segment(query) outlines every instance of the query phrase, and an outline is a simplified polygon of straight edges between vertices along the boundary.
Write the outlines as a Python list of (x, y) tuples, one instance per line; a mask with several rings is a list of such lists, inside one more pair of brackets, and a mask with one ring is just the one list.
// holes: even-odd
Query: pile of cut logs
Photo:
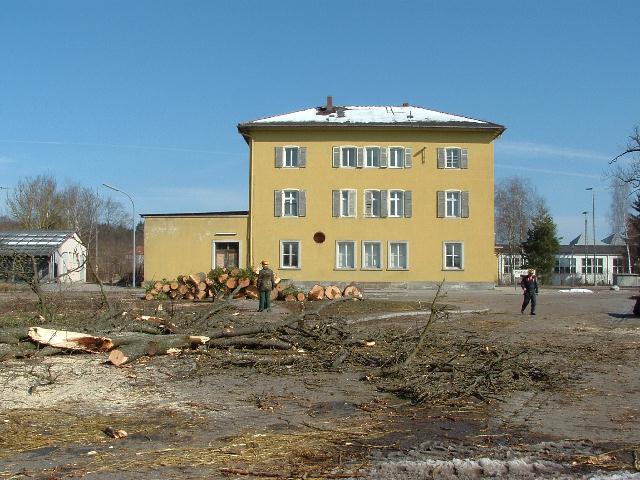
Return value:
[[(148, 285), (145, 295), (146, 300), (178, 299), (195, 300), (216, 299), (235, 291), (234, 298), (241, 298), (258, 299), (259, 293), (256, 284), (258, 270), (251, 268), (242, 269), (236, 268), (229, 269), (217, 268), (206, 274), (202, 272), (185, 275), (179, 275), (176, 280), (165, 280), (153, 282)], [(362, 293), (353, 282), (343, 290), (335, 285), (324, 286), (315, 284), (306, 294), (293, 284), (283, 285), (279, 276), (275, 273), (275, 285), (270, 294), (271, 300), (297, 301), (301, 302), (306, 300), (313, 301), (325, 299), (330, 300), (346, 296), (362, 299)]]

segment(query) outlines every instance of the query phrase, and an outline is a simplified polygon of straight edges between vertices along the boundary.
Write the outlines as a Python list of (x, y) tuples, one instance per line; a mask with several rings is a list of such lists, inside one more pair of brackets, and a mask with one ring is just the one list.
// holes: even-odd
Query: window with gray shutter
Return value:
[(282, 196), (282, 190), (275, 190), (274, 193), (274, 216), (279, 217), (283, 216), (282, 215), (282, 203), (283, 205)]
[(306, 191), (302, 190), (301, 189), (298, 193), (298, 216), (301, 217), (305, 217), (306, 215)]
[(356, 190), (349, 190), (348, 203), (348, 216), (351, 217), (355, 217), (356, 215)]
[(404, 168), (411, 168), (412, 166), (412, 148), (410, 147), (405, 147), (405, 149)]
[(358, 146), (357, 150), (356, 167), (359, 168), (363, 168), (364, 164), (364, 148)]
[(461, 194), (461, 217), (464, 218), (468, 218), (469, 216), (469, 192), (467, 191), (462, 191)]
[(307, 147), (301, 147), (299, 148), (298, 159), (298, 167), (303, 168), (307, 167), (306, 166), (307, 152)]
[(409, 190), (404, 192), (404, 218), (408, 218), (412, 217), (412, 191)]
[(468, 149), (464, 148), (461, 149), (461, 153), (460, 168), (463, 169), (467, 169), (468, 167)]
[(445, 217), (446, 207), (446, 198), (445, 191), (437, 191), (437, 217), (441, 218)]
[(384, 218), (388, 216), (388, 194), (387, 190), (381, 190), (380, 193), (380, 215), (383, 219)]
[(332, 152), (332, 167), (335, 168), (339, 168), (340, 166), (340, 147), (336, 146), (334, 146)]
[(445, 167), (446, 157), (446, 149), (444, 148), (437, 148), (437, 168), (442, 169), (446, 168)]
[(381, 147), (380, 150), (380, 168), (387, 168), (388, 166), (388, 148), (386, 147)]
[(335, 217), (339, 217), (340, 215), (340, 190), (333, 190), (332, 193), (332, 216)]
[(365, 190), (364, 193), (364, 216), (367, 217), (372, 217), (373, 215), (373, 192), (370, 190)]
[(275, 167), (278, 168), (282, 168), (283, 166), (284, 147), (275, 147)]

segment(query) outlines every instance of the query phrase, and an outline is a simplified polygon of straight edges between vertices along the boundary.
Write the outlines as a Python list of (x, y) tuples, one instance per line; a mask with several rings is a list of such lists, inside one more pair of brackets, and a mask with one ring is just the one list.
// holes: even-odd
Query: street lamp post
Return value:
[(584, 216), (584, 226), (585, 224), (584, 233), (584, 247), (585, 245), (584, 252), (585, 264), (583, 272), (584, 276), (584, 283), (586, 286), (587, 282), (587, 215), (588, 211), (583, 211), (582, 213)]
[(132, 287), (136, 289), (136, 254), (135, 247), (136, 249), (135, 234), (136, 225), (135, 220), (135, 206), (132, 197), (127, 193), (119, 189), (105, 183), (101, 184), (110, 189), (118, 192), (123, 194), (128, 197), (131, 202), (132, 206), (132, 215), (133, 237), (133, 248), (132, 252), (133, 256), (132, 265)]
[(593, 237), (592, 242), (593, 240), (593, 265), (592, 263), (594, 282), (594, 288), (597, 282), (596, 277), (596, 238), (595, 215), (595, 191), (593, 187), (589, 187), (585, 189), (592, 192), (592, 219)]

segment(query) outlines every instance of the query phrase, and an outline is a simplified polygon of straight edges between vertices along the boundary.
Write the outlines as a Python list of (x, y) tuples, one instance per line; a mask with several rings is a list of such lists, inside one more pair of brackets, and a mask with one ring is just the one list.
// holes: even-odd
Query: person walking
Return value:
[(524, 297), (521, 309), (521, 314), (525, 314), (524, 313), (527, 306), (531, 301), (531, 307), (530, 314), (535, 315), (536, 302), (538, 291), (538, 285), (537, 280), (534, 269), (529, 269), (526, 277), (523, 276), (520, 284), (523, 290)]
[(259, 292), (259, 307), (258, 311), (271, 310), (271, 303), (270, 295), (275, 283), (274, 273), (269, 267), (269, 263), (266, 259), (261, 262), (262, 268), (259, 273), (256, 285)]

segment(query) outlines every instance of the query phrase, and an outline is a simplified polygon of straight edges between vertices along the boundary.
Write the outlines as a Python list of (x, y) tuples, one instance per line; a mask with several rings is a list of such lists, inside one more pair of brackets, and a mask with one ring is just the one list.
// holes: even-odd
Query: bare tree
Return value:
[[(628, 138), (628, 142), (625, 150), (610, 161), (610, 165), (615, 165), (612, 169), (612, 175), (622, 183), (627, 183), (634, 192), (640, 190), (640, 127), (636, 126), (633, 132)], [(629, 163), (625, 164), (617, 163), (620, 161), (630, 159)]]
[(503, 180), (496, 185), (495, 192), (495, 229), (497, 242), (506, 245), (507, 253), (510, 263), (513, 277), (513, 256), (521, 253), (521, 244), (527, 240), (527, 232), (531, 225), (532, 220), (540, 208), (546, 208), (545, 201), (536, 191), (529, 181), (521, 177), (515, 176)]
[(626, 224), (630, 207), (630, 193), (631, 187), (629, 183), (622, 182), (618, 177), (610, 177), (609, 185), (611, 190), (611, 197), (610, 210), (608, 220), (612, 233), (617, 233), (621, 235), (625, 235), (625, 224)]
[(27, 177), (19, 181), (13, 192), (7, 199), (7, 205), (10, 213), (19, 224), (22, 229), (50, 229), (59, 228), (61, 221), (61, 206), (60, 197), (58, 193), (56, 180), (51, 175), (41, 175), (34, 177)]

